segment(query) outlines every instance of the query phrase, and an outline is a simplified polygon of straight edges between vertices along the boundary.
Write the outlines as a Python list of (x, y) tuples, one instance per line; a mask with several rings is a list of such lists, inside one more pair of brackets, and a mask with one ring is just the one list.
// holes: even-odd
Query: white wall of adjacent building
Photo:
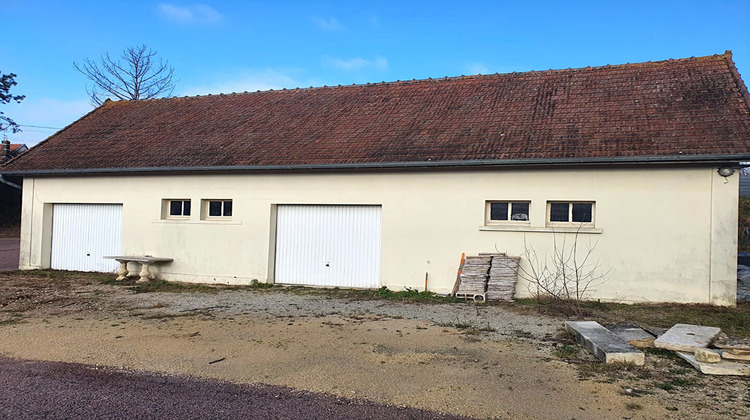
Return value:
[[(734, 304), (736, 289), (736, 263), (738, 175), (722, 178), (714, 168), (678, 168), (665, 166), (576, 169), (519, 169), (446, 171), (249, 174), (218, 174), (52, 177), (25, 178), (20, 266), (25, 269), (50, 267), (54, 204), (122, 204), (122, 253), (174, 258), (174, 262), (160, 267), (160, 276), (168, 280), (231, 284), (274, 281), (277, 215), (277, 206), (300, 205), (366, 206), (377, 209), (380, 227), (379, 285), (398, 290), (407, 287), (422, 289), (427, 273), (429, 290), (446, 294), (452, 290), (461, 256), (500, 251), (516, 257), (532, 246), (541, 258), (552, 254), (554, 238), (575, 236), (559, 227), (547, 227), (547, 201), (594, 202), (595, 212), (593, 227), (582, 228), (578, 236), (579, 248), (594, 247), (593, 256), (609, 274), (605, 283), (594, 289), (589, 297), (622, 302), (688, 302)], [(487, 200), (531, 202), (528, 224), (485, 225)], [(202, 200), (232, 200), (232, 218), (203, 219)], [(165, 218), (165, 200), (191, 200), (191, 216), (180, 219)], [(521, 280), (516, 289), (516, 296), (529, 296), (535, 288)]]

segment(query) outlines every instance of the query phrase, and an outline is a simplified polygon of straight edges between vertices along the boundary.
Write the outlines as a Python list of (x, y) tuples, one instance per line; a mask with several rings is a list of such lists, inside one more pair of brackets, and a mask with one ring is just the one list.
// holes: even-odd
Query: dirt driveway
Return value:
[[(748, 387), (740, 380), (715, 379), (709, 392), (701, 388), (675, 393), (663, 388), (641, 389), (635, 371), (633, 380), (614, 380), (594, 375), (582, 380), (580, 367), (560, 357), (558, 337), (562, 320), (536, 315), (522, 315), (501, 306), (476, 306), (472, 304), (414, 304), (380, 300), (349, 299), (336, 292), (277, 289), (213, 290), (206, 292), (137, 294), (123, 286), (101, 284), (91, 278), (51, 278), (0, 272), (0, 355), (27, 359), (70, 362), (223, 380), (235, 383), (260, 383), (480, 418), (592, 419), (653, 418), (722, 418), (747, 415), (746, 395)], [(679, 378), (696, 378), (687, 367)]]
[(0, 271), (10, 270), (14, 270), (18, 268), (19, 254), (19, 246), (20, 238), (0, 238)]

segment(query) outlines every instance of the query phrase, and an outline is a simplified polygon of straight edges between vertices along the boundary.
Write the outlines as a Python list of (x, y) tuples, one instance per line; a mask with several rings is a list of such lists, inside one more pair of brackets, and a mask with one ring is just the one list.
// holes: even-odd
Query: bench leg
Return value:
[(125, 279), (127, 277), (128, 273), (127, 266), (127, 262), (119, 262), (120, 264), (119, 268), (117, 271), (118, 276), (116, 279), (117, 281), (121, 281)]
[(151, 264), (147, 262), (143, 262), (141, 271), (139, 274), (140, 278), (136, 282), (139, 283), (148, 282), (152, 277), (149, 269), (150, 265)]

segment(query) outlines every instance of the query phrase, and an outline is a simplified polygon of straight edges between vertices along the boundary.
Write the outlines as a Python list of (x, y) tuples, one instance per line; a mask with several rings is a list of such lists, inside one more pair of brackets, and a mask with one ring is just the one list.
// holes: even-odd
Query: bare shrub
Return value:
[(540, 255), (533, 245), (529, 244), (524, 234), (524, 251), (522, 257), (526, 259), (529, 267), (519, 264), (518, 275), (527, 282), (529, 292), (538, 298), (546, 297), (565, 302), (577, 308), (579, 302), (583, 300), (598, 287), (607, 281), (611, 269), (605, 269), (600, 261), (594, 258), (594, 254), (598, 241), (593, 243), (589, 240), (585, 246), (581, 246), (580, 241), (580, 226), (572, 235), (568, 233), (553, 232), (553, 249), (551, 255)]

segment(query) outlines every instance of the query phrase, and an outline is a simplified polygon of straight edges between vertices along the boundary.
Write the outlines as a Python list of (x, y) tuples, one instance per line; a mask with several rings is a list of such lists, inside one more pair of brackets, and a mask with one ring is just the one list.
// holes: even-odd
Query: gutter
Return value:
[(296, 171), (353, 170), (360, 169), (407, 169), (446, 168), (481, 168), (504, 167), (551, 166), (618, 164), (622, 165), (639, 164), (717, 164), (738, 166), (739, 162), (750, 161), (750, 154), (719, 154), (717, 155), (686, 155), (627, 157), (538, 159), (504, 159), (449, 161), (424, 161), (373, 163), (345, 163), (323, 164), (281, 165), (208, 166), (185, 167), (181, 166), (157, 167), (59, 169), (4, 171), (7, 175), (24, 176), (106, 174), (126, 174), (176, 172), (239, 172)]
[(16, 189), (21, 190), (22, 190), (22, 186), (19, 185), (9, 181), (5, 179), (4, 178), (2, 174), (0, 174), (0, 183), (4, 184)]

